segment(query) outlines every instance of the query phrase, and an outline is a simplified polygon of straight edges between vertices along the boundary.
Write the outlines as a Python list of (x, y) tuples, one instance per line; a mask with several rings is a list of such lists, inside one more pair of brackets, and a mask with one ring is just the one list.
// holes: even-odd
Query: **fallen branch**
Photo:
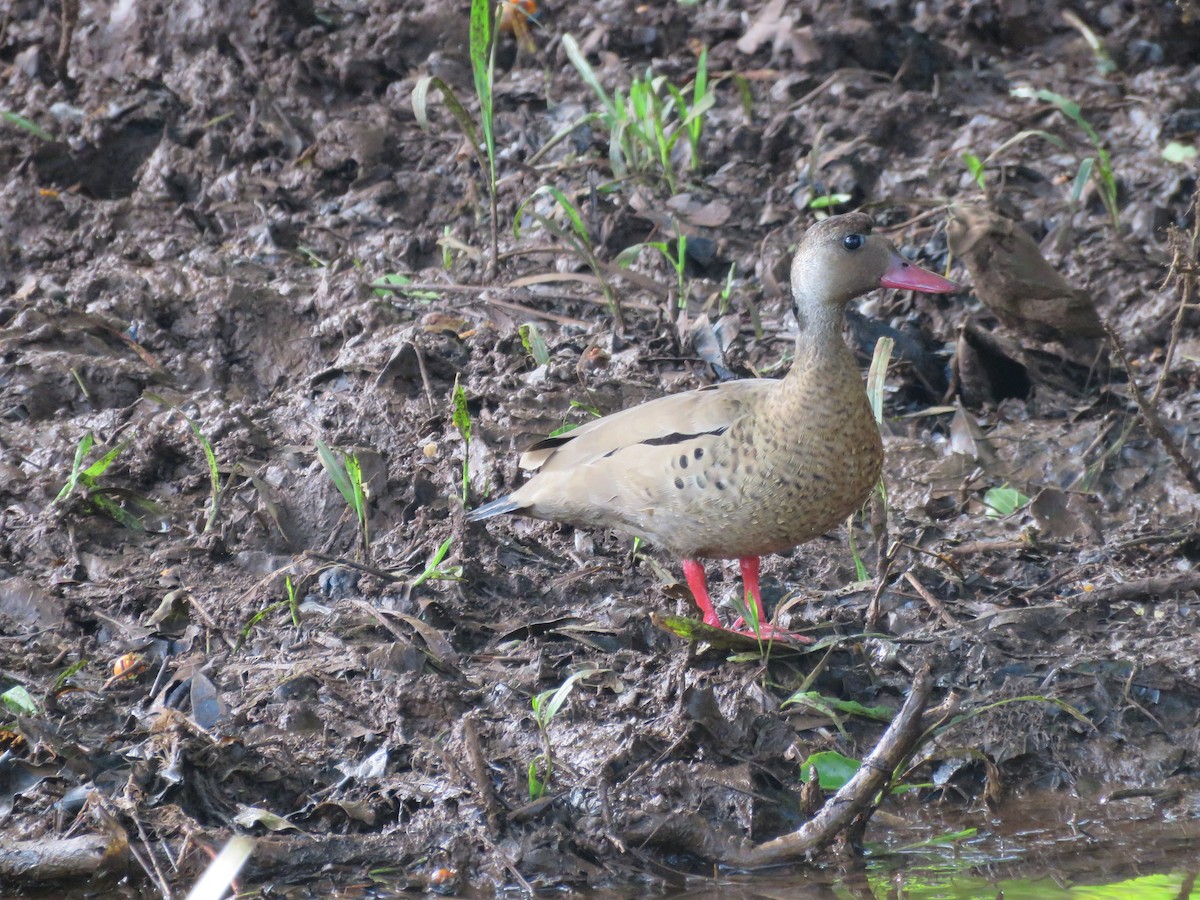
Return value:
[(861, 815), (868, 811), (890, 782), (893, 773), (911, 754), (921, 733), (921, 721), (932, 687), (932, 679), (927, 666), (917, 674), (906, 701), (859, 770), (812, 818), (797, 830), (756, 846), (736, 836), (719, 834), (697, 817), (648, 818), (626, 830), (621, 837), (627, 844), (634, 845), (651, 842), (687, 852), (736, 868), (753, 868), (799, 861), (812, 851), (831, 843)]
[(1126, 600), (1142, 600), (1152, 596), (1167, 597), (1189, 591), (1200, 591), (1200, 572), (1194, 571), (1170, 575), (1155, 576), (1099, 587), (1092, 591), (1080, 594), (1079, 597), (1090, 602), (1106, 602)]
[(1174, 462), (1194, 492), (1200, 495), (1200, 476), (1193, 465), (1183, 455), (1178, 445), (1163, 424), (1156, 408), (1147, 401), (1137, 383), (1135, 374), (1125, 351), (1123, 341), (1112, 326), (1106, 322), (1104, 326), (1112, 346), (1126, 371), (1131, 392), (1148, 430), (1159, 442)]
[(0, 847), (0, 881), (11, 886), (66, 880), (82, 880), (97, 876), (102, 870), (118, 873), (125, 868), (128, 845), (124, 839), (113, 836), (97, 834), (78, 837), (58, 839), (46, 838), (34, 841), (5, 841)]

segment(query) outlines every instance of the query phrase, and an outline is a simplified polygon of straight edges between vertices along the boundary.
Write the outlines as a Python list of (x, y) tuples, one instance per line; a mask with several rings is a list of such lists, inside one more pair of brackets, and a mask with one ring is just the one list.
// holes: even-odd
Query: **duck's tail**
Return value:
[(467, 513), (467, 521), (471, 522), (483, 520), (491, 517), (516, 511), (521, 508), (521, 504), (513, 499), (511, 494), (485, 504)]

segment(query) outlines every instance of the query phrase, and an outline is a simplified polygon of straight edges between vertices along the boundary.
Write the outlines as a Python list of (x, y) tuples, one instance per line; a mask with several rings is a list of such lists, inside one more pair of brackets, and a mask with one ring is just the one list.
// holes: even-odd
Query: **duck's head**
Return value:
[(958, 285), (905, 259), (888, 239), (873, 232), (873, 220), (866, 213), (851, 213), (825, 219), (811, 227), (804, 235), (795, 255), (791, 271), (791, 284), (797, 317), (802, 323), (815, 319), (839, 319), (844, 305), (854, 298), (881, 287), (917, 290), (932, 293), (948, 293), (958, 289)]

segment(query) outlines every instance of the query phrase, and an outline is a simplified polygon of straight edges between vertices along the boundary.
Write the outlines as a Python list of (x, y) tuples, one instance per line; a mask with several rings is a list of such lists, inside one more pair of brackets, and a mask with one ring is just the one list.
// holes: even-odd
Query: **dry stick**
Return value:
[(1191, 209), (1193, 220), (1193, 228), (1190, 243), (1186, 248), (1178, 230), (1172, 228), (1171, 235), (1173, 247), (1172, 263), (1163, 283), (1164, 288), (1174, 279), (1180, 283), (1180, 301), (1172, 326), (1171, 333), (1158, 381), (1150, 400), (1151, 406), (1156, 406), (1167, 379), (1182, 327), (1186, 310), (1192, 305), (1191, 301), (1200, 269), (1200, 196), (1200, 187), (1193, 194)]
[(1171, 575), (1156, 576), (1100, 587), (1083, 595), (1089, 602), (1103, 601), (1138, 600), (1152, 595), (1163, 596), (1182, 593), (1186, 591), (1200, 591), (1200, 572), (1193, 571)]
[(927, 604), (938, 616), (944, 624), (952, 628), (958, 627), (959, 623), (949, 614), (943, 603), (918, 581), (911, 571), (904, 572), (904, 578), (914, 589)]
[(21, 841), (6, 840), (0, 847), (0, 879), (27, 887), (42, 882), (52, 882), (68, 880), (79, 881), (95, 876), (103, 866), (113, 866), (117, 858), (109, 855), (116, 843), (111, 837), (99, 834), (57, 839), (46, 837), (37, 840)]
[(921, 721), (932, 686), (929, 668), (925, 667), (917, 674), (907, 699), (855, 776), (827, 801), (817, 814), (797, 830), (756, 846), (743, 839), (715, 831), (709, 822), (686, 816), (652, 816), (627, 828), (622, 837), (629, 845), (640, 845), (650, 841), (671, 846), (722, 864), (740, 868), (750, 868), (800, 861), (810, 852), (831, 842), (858, 816), (866, 812), (888, 784), (894, 771), (911, 755), (922, 732)]
[(463, 733), (470, 767), (469, 772), (483, 805), (489, 833), (494, 840), (500, 835), (500, 820), (503, 810), (494, 793), (486, 761), (484, 757), (478, 733), (476, 713), (463, 718)]
[(968, 556), (980, 553), (1008, 552), (1025, 550), (1032, 551), (1041, 551), (1053, 553), (1061, 553), (1073, 549), (1071, 545), (1062, 543), (1042, 542), (1033, 543), (1027, 540), (1012, 540), (982, 541), (965, 543), (942, 551), (945, 556), (950, 557)]
[(1195, 468), (1183, 455), (1179, 447), (1163, 424), (1156, 409), (1148, 403), (1137, 384), (1136, 377), (1125, 351), (1123, 341), (1109, 323), (1105, 322), (1104, 327), (1113, 348), (1126, 371), (1131, 391), (1147, 428), (1160, 443), (1174, 462), (1195, 493), (1200, 494), (1200, 477)]
[(911, 753), (921, 732), (921, 721), (932, 687), (929, 667), (918, 672), (906, 701), (859, 770), (822, 808), (813, 818), (795, 831), (754, 847), (731, 848), (731, 853), (722, 862), (730, 865), (756, 867), (796, 860), (811, 850), (829, 843), (874, 801), (875, 797), (888, 785), (895, 770)]
[(80, 0), (63, 0), (61, 10), (61, 27), (60, 40), (55, 62), (56, 75), (61, 83), (66, 81), (72, 39), (78, 23), (80, 8)]

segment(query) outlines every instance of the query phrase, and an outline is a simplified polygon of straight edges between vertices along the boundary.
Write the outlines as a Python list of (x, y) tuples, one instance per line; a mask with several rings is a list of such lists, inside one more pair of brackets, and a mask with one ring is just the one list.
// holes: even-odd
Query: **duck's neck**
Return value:
[(841, 308), (819, 303), (797, 303), (795, 311), (798, 329), (793, 365), (786, 380), (808, 380), (821, 377), (821, 372), (828, 372), (831, 381), (837, 381), (848, 372), (858, 378), (857, 366), (853, 356), (842, 337), (843, 315)]

